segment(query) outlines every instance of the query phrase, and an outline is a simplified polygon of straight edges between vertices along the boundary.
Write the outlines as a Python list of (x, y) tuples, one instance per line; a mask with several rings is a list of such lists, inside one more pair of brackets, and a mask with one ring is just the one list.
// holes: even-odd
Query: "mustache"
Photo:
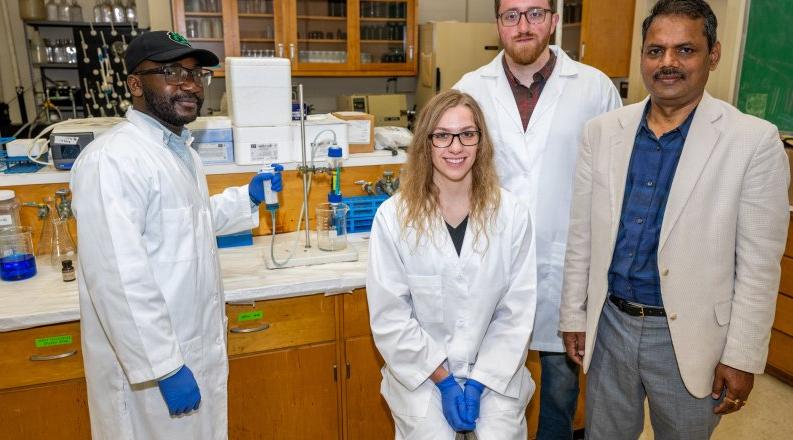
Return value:
[(676, 76), (682, 78), (686, 76), (684, 72), (678, 68), (669, 66), (671, 67), (663, 67), (657, 71), (653, 75), (653, 79), (658, 80), (662, 77), (674, 77)]
[(527, 37), (537, 38), (539, 37), (535, 34), (530, 32), (522, 32), (524, 33), (519, 33), (512, 38), (513, 41), (515, 41), (519, 39)]
[(198, 103), (200, 103), (204, 100), (197, 95), (197, 94), (189, 92), (182, 92), (171, 97), (170, 101), (173, 103), (177, 101), (186, 100), (192, 100)]

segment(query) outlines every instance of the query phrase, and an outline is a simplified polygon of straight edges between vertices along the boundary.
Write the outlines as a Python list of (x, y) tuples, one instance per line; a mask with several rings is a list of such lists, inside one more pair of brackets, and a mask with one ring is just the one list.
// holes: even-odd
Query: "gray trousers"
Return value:
[(709, 439), (720, 419), (712, 410), (721, 402), (708, 396), (702, 399), (692, 396), (685, 387), (679, 372), (666, 317), (634, 317), (623, 312), (607, 300), (598, 324), (598, 333), (587, 378), (586, 411), (586, 438), (593, 440), (633, 440), (638, 438), (644, 428), (644, 399), (648, 397), (652, 427), (656, 440), (679, 439), (692, 440)]

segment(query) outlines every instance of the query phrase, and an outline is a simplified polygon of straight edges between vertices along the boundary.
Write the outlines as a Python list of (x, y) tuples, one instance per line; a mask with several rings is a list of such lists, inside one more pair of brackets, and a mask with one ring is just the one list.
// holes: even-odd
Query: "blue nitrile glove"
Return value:
[(465, 384), (464, 391), (465, 412), (463, 414), (463, 419), (470, 423), (475, 423), (478, 416), (479, 418), (481, 393), (483, 393), (485, 386), (476, 380), (468, 379)]
[(465, 421), (462, 416), (465, 410), (464, 396), (463, 389), (455, 380), (451, 373), (445, 379), (440, 382), (436, 383), (441, 393), (443, 413), (447, 421), (454, 431), (458, 432), (467, 431), (473, 431), (476, 424)]
[(158, 382), (159, 387), (171, 415), (178, 415), (198, 409), (201, 399), (200, 390), (191, 370), (184, 364), (174, 375), (162, 380)]
[(272, 165), (276, 172), (274, 173), (265, 172), (254, 175), (249, 184), (249, 195), (252, 202), (257, 205), (261, 203), (264, 199), (264, 189), (263, 184), (265, 180), (271, 180), (271, 187), (274, 192), (279, 192), (283, 189), (281, 172), (284, 166), (277, 164)]

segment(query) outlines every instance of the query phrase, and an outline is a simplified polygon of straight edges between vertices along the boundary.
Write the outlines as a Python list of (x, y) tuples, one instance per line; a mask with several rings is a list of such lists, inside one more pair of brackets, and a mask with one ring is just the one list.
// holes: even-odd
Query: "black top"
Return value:
[(457, 227), (453, 227), (445, 222), (446, 225), (455, 248), (459, 257), (464, 239), (467, 226), (468, 217), (467, 215)]

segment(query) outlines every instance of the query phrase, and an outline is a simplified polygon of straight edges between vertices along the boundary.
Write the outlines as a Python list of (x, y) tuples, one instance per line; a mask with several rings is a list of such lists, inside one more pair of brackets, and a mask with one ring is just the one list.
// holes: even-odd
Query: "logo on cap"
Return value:
[(186, 46), (191, 47), (190, 43), (185, 37), (180, 34), (172, 31), (167, 33), (169, 39), (175, 42)]

